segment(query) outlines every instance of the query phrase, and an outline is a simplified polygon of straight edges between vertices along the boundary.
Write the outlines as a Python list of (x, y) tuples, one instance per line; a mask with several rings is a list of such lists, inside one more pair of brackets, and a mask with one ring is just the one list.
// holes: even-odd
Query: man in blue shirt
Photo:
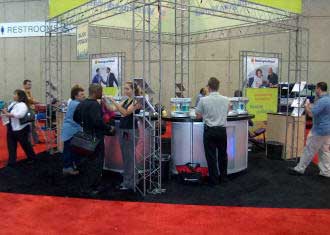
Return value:
[(316, 103), (312, 107), (309, 102), (306, 102), (305, 107), (306, 114), (313, 118), (313, 127), (307, 139), (307, 142), (302, 156), (299, 163), (296, 167), (289, 169), (289, 173), (295, 175), (304, 175), (305, 170), (312, 160), (315, 154), (318, 153), (319, 161), (320, 176), (326, 177), (330, 178), (330, 97), (327, 93), (327, 85), (325, 82), (321, 82), (316, 85), (316, 94), (319, 98)]
[(96, 74), (93, 78), (92, 83), (95, 84), (101, 84), (102, 81), (103, 83), (103, 79), (100, 73), (100, 69), (98, 67), (96, 70)]

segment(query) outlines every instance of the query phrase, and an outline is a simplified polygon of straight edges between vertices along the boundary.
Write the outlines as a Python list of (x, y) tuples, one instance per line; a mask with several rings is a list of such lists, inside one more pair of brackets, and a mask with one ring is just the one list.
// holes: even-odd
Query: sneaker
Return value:
[(119, 189), (123, 191), (129, 190), (127, 189), (129, 188), (123, 185), (121, 185)]
[(63, 175), (78, 175), (79, 173), (79, 171), (77, 170), (75, 170), (71, 167), (67, 168), (63, 168), (62, 173), (63, 171)]
[(74, 161), (73, 164), (73, 169), (78, 171), (78, 167)]
[(296, 170), (294, 167), (290, 167), (289, 169), (288, 167), (288, 173), (291, 175), (301, 176), (305, 174), (304, 173)]

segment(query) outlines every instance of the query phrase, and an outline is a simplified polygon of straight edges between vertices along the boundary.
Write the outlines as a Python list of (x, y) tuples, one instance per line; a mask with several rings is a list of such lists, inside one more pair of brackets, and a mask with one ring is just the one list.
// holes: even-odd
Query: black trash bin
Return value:
[(162, 182), (166, 182), (170, 180), (170, 176), (171, 174), (170, 170), (171, 162), (171, 155), (167, 154), (162, 154), (161, 170), (161, 174)]
[(275, 141), (267, 141), (266, 144), (266, 155), (268, 159), (277, 160), (282, 160), (283, 144), (279, 142)]

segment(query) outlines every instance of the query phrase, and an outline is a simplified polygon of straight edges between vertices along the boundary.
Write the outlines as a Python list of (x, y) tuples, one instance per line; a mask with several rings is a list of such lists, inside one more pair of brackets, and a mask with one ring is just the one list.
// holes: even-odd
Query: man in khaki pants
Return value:
[[(27, 80), (29, 79), (23, 81), (23, 89), (25, 92), (27, 96), (30, 106), (34, 111), (35, 107), (35, 104), (38, 104), (38, 102), (33, 98), (31, 88), (32, 90), (32, 84), (31, 80)], [(32, 122), (31, 125), (31, 133), (32, 137), (31, 141), (30, 141), (32, 145), (40, 143), (38, 135), (36, 131), (36, 127), (34, 122)], [(33, 139), (33, 143), (32, 141)]]
[(305, 170), (312, 160), (315, 154), (318, 153), (319, 161), (320, 176), (330, 178), (330, 97), (327, 93), (327, 85), (325, 82), (321, 82), (316, 85), (316, 94), (319, 98), (313, 106), (307, 101), (305, 107), (306, 114), (313, 118), (313, 127), (307, 139), (307, 142), (302, 156), (297, 166), (289, 169), (289, 173), (293, 175), (304, 175)]

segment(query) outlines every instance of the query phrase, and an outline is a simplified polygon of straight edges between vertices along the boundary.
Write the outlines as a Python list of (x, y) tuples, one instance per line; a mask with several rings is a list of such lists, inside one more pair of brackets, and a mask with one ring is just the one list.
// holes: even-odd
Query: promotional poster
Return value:
[(279, 83), (279, 58), (255, 57), (251, 56), (247, 56), (244, 61), (246, 78), (246, 87), (249, 88), (255, 88), (276, 87)]
[(102, 58), (92, 59), (91, 62), (91, 83), (95, 83), (100, 84), (104, 87), (104, 92), (106, 95), (117, 96), (120, 90), (121, 84), (121, 61), (121, 57), (115, 56), (117, 57)]

